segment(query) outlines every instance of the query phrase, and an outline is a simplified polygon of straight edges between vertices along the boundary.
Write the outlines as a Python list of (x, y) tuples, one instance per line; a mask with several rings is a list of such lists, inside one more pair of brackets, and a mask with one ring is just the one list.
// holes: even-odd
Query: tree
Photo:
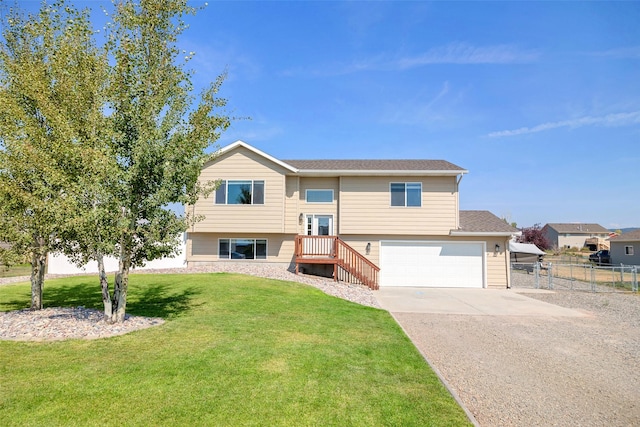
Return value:
[(18, 11), (13, 9), (6, 19), (0, 53), (0, 239), (11, 243), (12, 254), (29, 254), (31, 259), (31, 309), (41, 309), (47, 255), (57, 244), (64, 225), (73, 221), (73, 214), (76, 210), (77, 177), (86, 158), (76, 145), (82, 135), (77, 132), (81, 127), (73, 126), (88, 113), (85, 108), (93, 98), (92, 86), (95, 75), (96, 52), (92, 48), (92, 32), (87, 11), (81, 12), (59, 1), (50, 6), (43, 4), (39, 14), (25, 17)]
[(180, 233), (185, 231), (193, 218), (179, 215), (167, 207), (172, 203), (193, 204), (202, 193), (211, 190), (211, 186), (199, 184), (198, 179), (202, 166), (209, 156), (204, 152), (230, 124), (230, 117), (216, 112), (226, 106), (226, 100), (216, 96), (225, 76), (221, 75), (201, 95), (198, 104), (193, 108), (191, 73), (184, 70), (184, 63), (179, 63), (179, 51), (176, 45), (178, 37), (186, 27), (183, 17), (197, 12), (182, 0), (143, 0), (138, 4), (129, 0), (117, 1), (106, 49), (113, 62), (109, 77), (108, 98), (111, 112), (110, 121), (113, 132), (108, 144), (117, 168), (117, 177), (110, 192), (119, 208), (116, 213), (117, 248), (119, 267), (111, 297), (112, 307), (110, 322), (124, 321), (130, 268), (141, 265), (146, 261), (176, 253)]
[[(172, 204), (193, 204), (199, 196), (212, 190), (213, 185), (197, 181), (202, 167), (210, 157), (205, 151), (230, 124), (230, 117), (216, 112), (225, 107), (227, 101), (217, 96), (224, 74), (201, 93), (198, 104), (193, 106), (191, 75), (178, 60), (177, 37), (185, 30), (184, 16), (196, 12), (182, 0), (143, 0), (138, 4), (130, 0), (117, 0), (104, 51), (96, 50), (87, 11), (79, 12), (60, 0), (50, 7), (44, 2), (39, 15), (23, 20), (17, 12), (9, 19), (0, 59), (0, 212), (1, 238), (13, 244), (12, 251), (32, 253), (32, 308), (41, 307), (46, 254), (52, 250), (62, 250), (78, 263), (93, 259), (98, 260), (106, 321), (121, 322), (125, 318), (129, 270), (150, 260), (173, 254), (178, 248), (179, 236), (195, 218), (178, 215), (168, 207)], [(111, 294), (102, 259), (110, 253), (119, 257), (119, 268)]]
[(544, 250), (550, 249), (550, 244), (548, 240), (542, 231), (540, 224), (535, 224), (531, 227), (526, 227), (521, 229), (522, 233), (518, 240), (521, 243), (531, 243), (536, 245), (539, 249)]

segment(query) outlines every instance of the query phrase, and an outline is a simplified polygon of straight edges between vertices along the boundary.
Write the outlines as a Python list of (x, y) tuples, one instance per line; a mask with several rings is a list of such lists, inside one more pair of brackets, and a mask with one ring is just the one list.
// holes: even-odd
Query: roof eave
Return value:
[(519, 231), (517, 232), (509, 232), (505, 231), (499, 232), (479, 231), (479, 232), (459, 230), (450, 230), (450, 236), (457, 237), (504, 237), (519, 236), (523, 233)]
[(238, 147), (242, 147), (249, 150), (270, 161), (294, 173), (298, 173), (300, 171), (291, 165), (279, 160), (272, 156), (244, 142), (245, 141), (238, 140), (222, 148), (215, 153), (216, 157), (223, 154), (231, 151)]
[(301, 176), (457, 176), (467, 174), (468, 170), (331, 170), (323, 169), (313, 170), (308, 169), (304, 170), (298, 170), (297, 174)]

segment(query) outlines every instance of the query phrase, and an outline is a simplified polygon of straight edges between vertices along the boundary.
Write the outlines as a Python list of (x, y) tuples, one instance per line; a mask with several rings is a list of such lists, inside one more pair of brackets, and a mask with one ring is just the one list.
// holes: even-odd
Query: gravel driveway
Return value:
[(584, 311), (589, 317), (546, 317), (393, 313), (395, 317), (419, 349), (439, 372), (481, 426), (640, 426), (640, 294), (592, 293), (573, 291), (558, 291), (553, 293), (524, 295), (558, 305)]

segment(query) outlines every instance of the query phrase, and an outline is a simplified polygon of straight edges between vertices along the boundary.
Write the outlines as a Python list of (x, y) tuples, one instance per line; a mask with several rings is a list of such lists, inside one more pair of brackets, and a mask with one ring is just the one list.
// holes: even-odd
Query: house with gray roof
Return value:
[(551, 247), (558, 249), (581, 248), (587, 246), (587, 241), (591, 242), (595, 239), (605, 240), (609, 238), (610, 231), (598, 224), (592, 223), (548, 223), (541, 230), (550, 243)]
[(638, 229), (610, 238), (610, 251), (612, 264), (616, 265), (620, 264), (629, 265), (636, 265), (640, 266), (640, 229)]
[(187, 214), (203, 218), (187, 231), (186, 259), (188, 267), (216, 263), (269, 263), (300, 272), (326, 275), (340, 281), (361, 283), (372, 288), (398, 286), (502, 288), (510, 287), (508, 241), (520, 232), (486, 210), (460, 211), (459, 183), (467, 170), (445, 160), (280, 160), (240, 140), (220, 149), (204, 166), (200, 176), (201, 182), (218, 182), (217, 191), (186, 208)]

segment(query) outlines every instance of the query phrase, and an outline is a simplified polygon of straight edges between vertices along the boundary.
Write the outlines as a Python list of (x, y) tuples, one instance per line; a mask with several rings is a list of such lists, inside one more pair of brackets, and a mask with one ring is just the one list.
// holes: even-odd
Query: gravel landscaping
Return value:
[(640, 294), (595, 293), (576, 291), (557, 291), (547, 293), (523, 294), (549, 303), (583, 311), (589, 315), (585, 317), (549, 317), (450, 315), (399, 313), (394, 314), (416, 345), (438, 371), (481, 426), (631, 426), (640, 425)]

